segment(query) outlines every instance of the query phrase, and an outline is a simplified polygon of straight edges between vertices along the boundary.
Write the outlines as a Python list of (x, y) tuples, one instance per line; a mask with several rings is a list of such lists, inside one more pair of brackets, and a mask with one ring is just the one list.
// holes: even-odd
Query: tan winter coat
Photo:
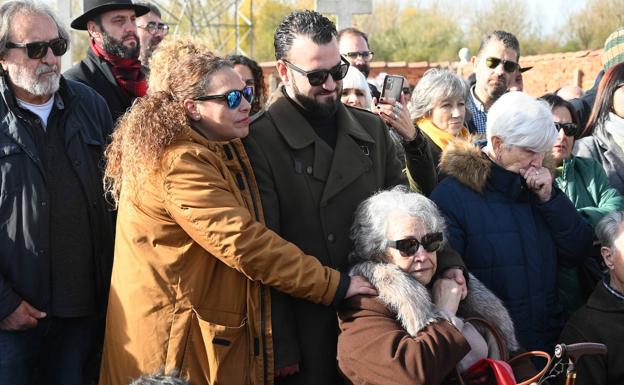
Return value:
[(294, 296), (329, 305), (333, 300), (340, 280), (339, 272), (323, 266), (317, 259), (303, 254), (299, 249), (265, 228), (256, 183), (246, 154), (239, 140), (228, 142), (210, 142), (188, 127), (183, 136), (167, 148), (162, 160), (162, 172), (149, 178), (138, 195), (122, 190), (117, 221), (117, 233), (100, 384), (127, 384), (142, 373), (177, 370), (194, 385), (211, 384), (241, 385), (273, 383), (273, 365), (270, 298), (267, 284)]

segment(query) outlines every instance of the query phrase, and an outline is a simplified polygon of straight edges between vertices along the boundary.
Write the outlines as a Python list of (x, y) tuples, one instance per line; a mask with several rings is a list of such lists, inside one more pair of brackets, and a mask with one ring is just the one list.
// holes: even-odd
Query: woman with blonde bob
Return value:
[(469, 131), (464, 125), (466, 110), (465, 104), (468, 90), (465, 81), (448, 70), (433, 68), (425, 73), (414, 89), (409, 108), (411, 116), (414, 122), (421, 130), (429, 142), (434, 163), (437, 169), (442, 152), (448, 143), (456, 138), (469, 140)]
[(184, 40), (162, 44), (152, 60), (152, 83), (150, 94), (137, 102), (119, 123), (107, 152), (106, 187), (118, 205), (117, 232), (100, 384), (124, 384), (144, 373), (176, 371), (194, 385), (223, 383), (228, 385), (265, 383), (273, 377), (270, 305), (268, 285), (294, 296), (329, 305), (358, 292), (371, 292), (369, 285), (359, 278), (351, 279), (327, 267), (265, 228), (256, 182), (240, 139), (248, 134), (250, 103), (254, 94), (226, 60), (216, 57), (202, 44)]

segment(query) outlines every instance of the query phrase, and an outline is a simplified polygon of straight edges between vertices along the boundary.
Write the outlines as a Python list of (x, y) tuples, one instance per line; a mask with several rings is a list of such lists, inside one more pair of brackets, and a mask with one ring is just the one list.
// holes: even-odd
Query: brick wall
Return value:
[[(535, 96), (539, 96), (549, 91), (554, 91), (565, 85), (577, 85), (586, 90), (592, 87), (596, 76), (602, 67), (601, 60), (602, 49), (593, 51), (583, 51), (527, 56), (521, 58), (520, 63), (522, 67), (533, 66), (531, 70), (524, 73), (524, 82), (525, 92)], [(416, 84), (426, 70), (433, 67), (449, 68), (466, 77), (473, 71), (470, 63), (461, 66), (458, 62), (440, 62), (436, 63), (422, 62), (372, 62), (370, 76), (374, 77), (383, 72), (401, 75), (405, 76), (412, 85)], [(279, 81), (276, 71), (274, 62), (261, 63), (270, 89), (274, 89)]]

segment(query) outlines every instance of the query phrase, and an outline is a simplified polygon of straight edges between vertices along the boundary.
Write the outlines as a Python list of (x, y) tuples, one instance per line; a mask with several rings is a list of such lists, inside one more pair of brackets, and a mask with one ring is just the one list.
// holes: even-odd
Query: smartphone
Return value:
[(396, 101), (400, 101), (400, 98), (403, 86), (404, 78), (398, 75), (386, 75), (384, 79), (383, 88), (380, 96), (387, 100), (387, 99), (392, 98)]

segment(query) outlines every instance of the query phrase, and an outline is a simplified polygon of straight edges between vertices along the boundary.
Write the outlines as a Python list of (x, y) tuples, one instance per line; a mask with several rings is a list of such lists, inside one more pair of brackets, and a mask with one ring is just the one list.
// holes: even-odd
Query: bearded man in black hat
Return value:
[(150, 11), (149, 7), (137, 4), (133, 4), (131, 0), (84, 0), (84, 13), (71, 22), (71, 27), (78, 30), (87, 30), (90, 36), (90, 47), (85, 59), (68, 70), (64, 74), (67, 78), (81, 82), (93, 88), (105, 98), (114, 121), (124, 114), (131, 105), (135, 98), (145, 95), (147, 88), (146, 74), (142, 69), (139, 59), (140, 49), (140, 42), (137, 34), (136, 17), (144, 15)]

